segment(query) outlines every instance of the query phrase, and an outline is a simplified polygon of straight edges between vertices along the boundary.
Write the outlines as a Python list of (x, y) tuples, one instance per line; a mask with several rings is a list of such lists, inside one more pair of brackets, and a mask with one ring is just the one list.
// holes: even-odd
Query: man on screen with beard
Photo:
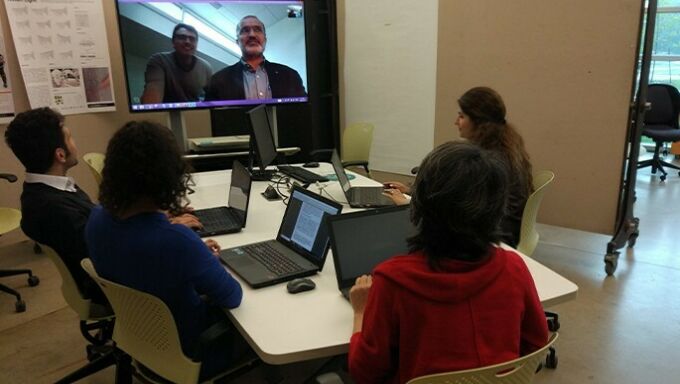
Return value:
[(306, 92), (300, 76), (296, 70), (284, 65), (267, 61), (264, 56), (267, 39), (265, 26), (256, 16), (248, 15), (241, 19), (236, 28), (236, 41), (241, 49), (242, 55), (240, 61), (219, 71), (213, 75), (206, 87), (206, 95), (205, 100), (232, 100), (255, 99), (267, 99), (285, 97), (295, 97), (306, 96)]

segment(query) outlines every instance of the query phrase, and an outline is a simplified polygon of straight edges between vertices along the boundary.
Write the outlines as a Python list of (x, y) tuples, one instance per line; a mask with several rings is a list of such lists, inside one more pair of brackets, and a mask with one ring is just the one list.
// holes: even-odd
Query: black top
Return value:
[[(213, 75), (205, 89), (205, 100), (242, 100), (246, 99), (243, 80), (243, 72), (246, 66), (240, 61), (235, 64), (224, 68)], [(285, 65), (270, 62), (265, 60), (262, 65), (266, 71), (273, 98), (298, 97), (307, 96), (300, 76), (297, 71)]]
[(94, 205), (86, 193), (76, 186), (78, 192), (71, 192), (63, 191), (41, 183), (24, 183), (21, 198), (21, 206), (22, 214), (21, 227), (24, 233), (32, 239), (53, 248), (61, 258), (70, 272), (83, 295), (98, 304), (107, 304), (108, 302), (98, 286), (80, 266), (80, 261), (88, 256), (84, 235), (84, 229), (91, 211)]

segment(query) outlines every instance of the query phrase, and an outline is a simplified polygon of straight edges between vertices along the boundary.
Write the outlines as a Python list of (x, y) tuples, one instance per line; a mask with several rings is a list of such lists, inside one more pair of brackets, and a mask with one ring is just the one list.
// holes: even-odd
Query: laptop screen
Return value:
[(415, 234), (415, 228), (410, 220), (410, 209), (408, 205), (377, 209), (345, 214), (330, 218), (329, 223), (337, 281), (340, 289), (351, 287), (359, 276), (371, 273), (375, 267), (383, 261), (395, 255), (408, 253), (407, 238)]
[(321, 268), (330, 243), (328, 228), (325, 222), (329, 216), (340, 214), (342, 206), (316, 194), (295, 186), (290, 197), (287, 208), (282, 221), (277, 240), (282, 243), (302, 254)]
[(228, 200), (229, 206), (241, 221), (240, 221), (244, 227), (245, 225), (251, 186), (251, 178), (247, 169), (239, 162), (235, 160), (232, 166), (231, 180)]
[(333, 149), (333, 153), (331, 158), (331, 162), (340, 184), (344, 192), (350, 191), (351, 186), (348, 178), (342, 165), (342, 163), (336, 149)]

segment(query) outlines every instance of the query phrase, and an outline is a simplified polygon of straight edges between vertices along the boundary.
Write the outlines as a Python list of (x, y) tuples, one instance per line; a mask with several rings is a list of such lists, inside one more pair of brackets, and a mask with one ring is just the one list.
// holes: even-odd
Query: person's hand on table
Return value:
[(397, 189), (385, 189), (382, 194), (390, 199), (397, 205), (406, 205), (410, 203), (410, 198), (405, 195), (400, 191)]
[(213, 254), (215, 257), (219, 256), (219, 253), (221, 249), (220, 245), (215, 240), (211, 239), (207, 239), (206, 241), (205, 239), (205, 243), (208, 248)]
[(362, 330), (363, 316), (368, 296), (372, 283), (372, 277), (369, 275), (364, 275), (357, 278), (354, 285), (350, 291), (350, 301), (354, 311), (353, 332), (358, 332)]

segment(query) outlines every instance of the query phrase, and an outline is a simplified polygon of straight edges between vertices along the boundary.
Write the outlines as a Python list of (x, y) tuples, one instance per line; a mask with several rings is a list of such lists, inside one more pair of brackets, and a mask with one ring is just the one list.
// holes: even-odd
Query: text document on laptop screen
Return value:
[(337, 214), (339, 210), (332, 206), (296, 191), (294, 191), (290, 199), (288, 208), (284, 217), (279, 236), (283, 240), (303, 249), (311, 253), (316, 259), (321, 259), (328, 243), (328, 229), (323, 220), (328, 216)]

